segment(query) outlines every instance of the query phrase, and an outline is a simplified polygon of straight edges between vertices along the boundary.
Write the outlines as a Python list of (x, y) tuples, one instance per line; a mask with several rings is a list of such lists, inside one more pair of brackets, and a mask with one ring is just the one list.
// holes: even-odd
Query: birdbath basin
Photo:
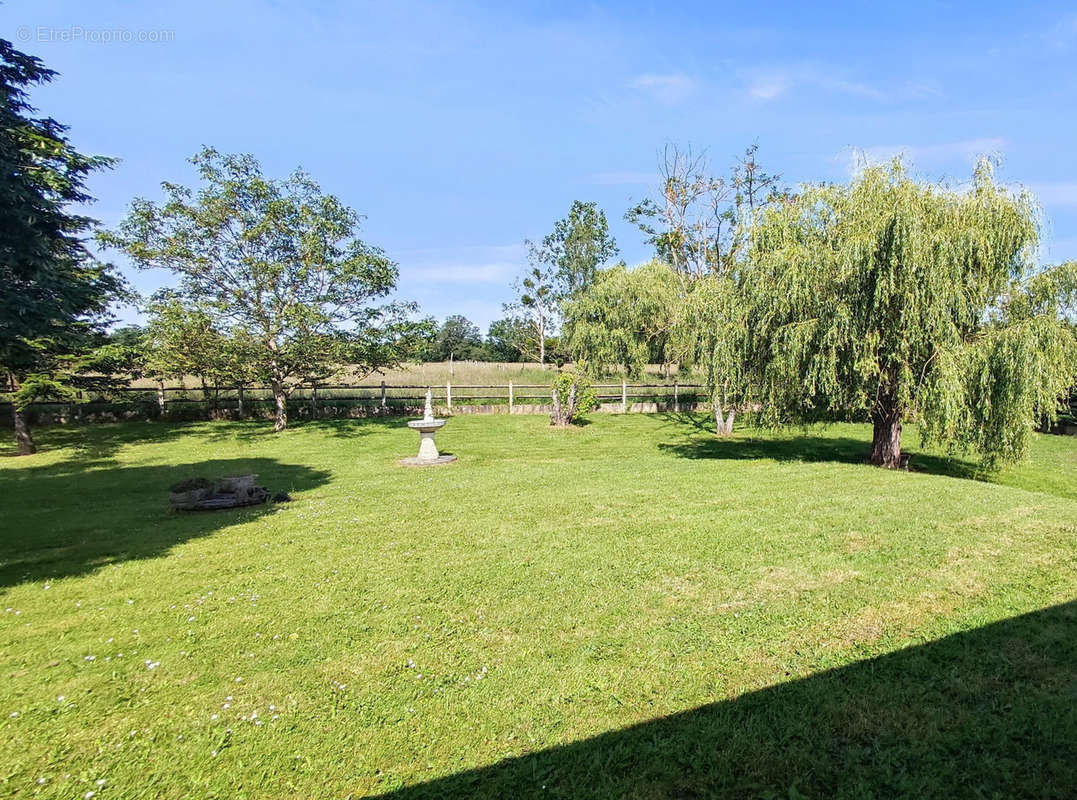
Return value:
[(428, 389), (423, 418), (418, 420), (412, 420), (407, 423), (408, 427), (419, 431), (421, 439), (418, 456), (401, 459), (400, 464), (407, 466), (430, 466), (450, 463), (458, 458), (454, 455), (443, 455), (438, 452), (434, 438), (436, 431), (445, 425), (447, 420), (433, 418), (432, 392)]

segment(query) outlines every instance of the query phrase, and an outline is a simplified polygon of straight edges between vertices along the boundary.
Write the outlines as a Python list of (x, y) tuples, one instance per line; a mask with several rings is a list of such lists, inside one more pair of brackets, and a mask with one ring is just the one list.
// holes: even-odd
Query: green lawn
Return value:
[[(850, 424), (786, 436), (747, 434), (719, 442), (690, 417), (601, 415), (575, 430), (551, 430), (543, 417), (460, 417), (437, 436), (458, 463), (425, 471), (400, 468), (395, 459), (415, 453), (418, 438), (400, 419), (309, 423), (275, 436), (261, 423), (137, 424), (37, 431), (42, 454), (0, 462), (0, 795), (103, 798), (422, 797), (1074, 797), (1077, 786), (1077, 440), (1037, 435), (1030, 461), (985, 482), (970, 465), (920, 453), (910, 473), (885, 472), (862, 464), (871, 431)], [(275, 507), (186, 515), (167, 512), (166, 487), (183, 477), (250, 472), (295, 500)]]

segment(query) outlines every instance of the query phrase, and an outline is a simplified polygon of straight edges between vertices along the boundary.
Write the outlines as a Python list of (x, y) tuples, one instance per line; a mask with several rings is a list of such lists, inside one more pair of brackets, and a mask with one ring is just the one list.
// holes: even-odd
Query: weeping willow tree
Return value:
[(955, 451), (976, 450), (990, 467), (1021, 457), (1035, 423), (1053, 418), (1077, 371), (1077, 347), (1064, 315), (1073, 296), (1075, 265), (1036, 271), (1033, 260), (1038, 237), (1037, 208), (1030, 195), (1009, 191), (995, 182), (989, 162), (981, 162), (967, 191), (915, 181), (899, 160), (888, 165), (864, 168), (850, 184), (807, 187), (801, 194), (767, 210), (756, 226), (741, 295), (745, 306), (745, 369), (756, 384), (766, 418), (778, 424), (823, 417), (867, 415), (873, 425), (872, 464), (892, 468), (901, 465), (901, 426), (912, 419), (920, 423), (923, 437)]
[(589, 364), (599, 369), (613, 365), (622, 366), (631, 377), (639, 377), (653, 360), (668, 365), (672, 360), (670, 334), (679, 297), (680, 282), (672, 269), (662, 262), (653, 261), (630, 270), (622, 264), (596, 272), (589, 288), (564, 304), (565, 330), (570, 332), (565, 345), (575, 361)]
[(738, 410), (752, 406), (750, 364), (748, 355), (747, 308), (743, 294), (746, 268), (719, 275), (708, 275), (692, 282), (676, 307), (672, 336), (674, 351), (695, 361), (697, 367), (704, 370), (717, 436), (732, 435)]

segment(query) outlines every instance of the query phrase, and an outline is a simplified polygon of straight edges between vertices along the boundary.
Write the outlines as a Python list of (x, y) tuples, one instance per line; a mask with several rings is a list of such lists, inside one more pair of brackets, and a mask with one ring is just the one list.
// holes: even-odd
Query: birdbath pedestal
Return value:
[(407, 466), (430, 466), (451, 463), (458, 458), (454, 455), (439, 455), (434, 439), (436, 431), (446, 424), (446, 420), (433, 418), (432, 393), (428, 388), (423, 419), (408, 421), (408, 427), (419, 431), (421, 437), (418, 456), (401, 459), (400, 464)]

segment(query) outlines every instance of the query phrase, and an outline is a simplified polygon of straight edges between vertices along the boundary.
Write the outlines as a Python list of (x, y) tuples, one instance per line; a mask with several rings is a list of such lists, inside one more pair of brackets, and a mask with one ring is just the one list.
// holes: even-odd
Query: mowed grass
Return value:
[[(39, 430), (40, 455), (0, 459), (0, 796), (106, 798), (419, 797), (1073, 797), (1077, 783), (1077, 441), (1037, 435), (1029, 462), (982, 481), (972, 465), (918, 452), (909, 473), (884, 472), (863, 464), (871, 431), (855, 424), (778, 436), (749, 431), (719, 442), (690, 416), (597, 415), (582, 427), (555, 431), (539, 416), (456, 417), (437, 435), (440, 448), (460, 456), (453, 466), (414, 470), (395, 463), (415, 451), (418, 437), (400, 419), (307, 423), (276, 436), (262, 423), (137, 424)], [(252, 472), (294, 501), (263, 508), (183, 515), (167, 511), (167, 486), (181, 478)]]

